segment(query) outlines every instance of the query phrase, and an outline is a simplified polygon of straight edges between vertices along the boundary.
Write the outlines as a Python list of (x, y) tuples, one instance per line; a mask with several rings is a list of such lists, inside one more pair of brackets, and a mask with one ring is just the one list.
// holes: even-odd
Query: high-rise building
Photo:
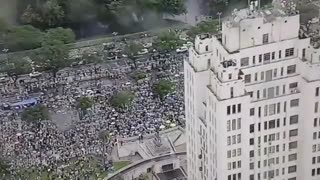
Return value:
[(293, 9), (282, 9), (256, 10), (252, 8), (235, 11), (230, 18), (226, 18), (222, 24), (221, 34), (215, 36), (207, 34), (198, 35), (195, 40), (194, 47), (189, 49), (189, 58), (184, 61), (186, 118), (188, 169), (188, 179), (194, 180), (320, 180), (320, 50), (312, 46), (309, 38), (299, 38), (300, 21), (300, 15)]

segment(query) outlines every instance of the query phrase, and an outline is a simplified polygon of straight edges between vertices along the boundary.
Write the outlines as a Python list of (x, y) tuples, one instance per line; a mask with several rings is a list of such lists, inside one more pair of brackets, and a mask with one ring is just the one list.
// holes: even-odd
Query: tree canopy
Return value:
[(91, 98), (89, 97), (81, 97), (78, 99), (77, 106), (77, 107), (81, 109), (83, 111), (85, 111), (93, 106), (93, 102)]
[(199, 34), (206, 33), (214, 34), (218, 33), (219, 26), (219, 22), (216, 20), (212, 20), (214, 21), (201, 22), (196, 25), (196, 26), (191, 28), (187, 33), (191, 38), (195, 38), (195, 36)]
[(182, 39), (181, 41), (178, 34), (173, 31), (169, 31), (171, 32), (166, 32), (159, 35), (157, 39), (155, 40), (154, 45), (156, 48), (157, 46), (158, 51), (162, 52), (165, 51), (171, 51), (176, 49), (183, 44), (183, 43)]
[(8, 47), (9, 51), (17, 51), (33, 49), (38, 48), (41, 46), (42, 36), (43, 38), (43, 33), (38, 29), (30, 25), (25, 25), (23, 26), (16, 26), (8, 29), (6, 34), (4, 36), (4, 42), (7, 49)]
[(43, 42), (43, 47), (39, 49), (37, 59), (36, 57), (35, 62), (40, 68), (53, 71), (52, 72), (54, 77), (55, 77), (57, 72), (61, 69), (68, 67), (72, 64), (73, 61), (68, 57), (69, 55), (69, 50), (68, 48), (63, 42), (56, 39), (53, 39), (50, 41), (47, 40)]
[(160, 80), (160, 81), (156, 83), (153, 87), (154, 92), (161, 98), (159, 99), (162, 99), (170, 93), (174, 91), (174, 85), (171, 81), (167, 80)]
[(32, 107), (27, 108), (22, 112), (21, 117), (22, 120), (25, 121), (32, 123), (33, 122), (38, 122), (44, 120), (49, 120), (49, 112), (47, 108), (45, 106), (41, 105), (37, 105)]
[(134, 94), (132, 92), (126, 91), (122, 91), (118, 93), (114, 95), (113, 95), (110, 101), (111, 105), (112, 105), (117, 108), (124, 108), (128, 107), (133, 100), (134, 98)]
[(48, 30), (44, 36), (42, 43), (43, 44), (49, 44), (55, 41), (59, 41), (63, 43), (64, 44), (74, 43), (75, 41), (75, 35), (73, 31), (71, 29), (67, 28), (67, 29), (60, 27), (56, 28), (53, 28)]
[(175, 14), (181, 14), (186, 12), (185, 1), (187, 0), (25, 0), (18, 3), (18, 10), (20, 14), (21, 23), (33, 25), (41, 29), (46, 29), (56, 27), (63, 25), (70, 25), (89, 21), (93, 19), (104, 22), (107, 20), (109, 23), (116, 20), (124, 20), (118, 17), (127, 17), (134, 18), (133, 14), (135, 14), (138, 19), (147, 12), (152, 12), (161, 15), (162, 13)]

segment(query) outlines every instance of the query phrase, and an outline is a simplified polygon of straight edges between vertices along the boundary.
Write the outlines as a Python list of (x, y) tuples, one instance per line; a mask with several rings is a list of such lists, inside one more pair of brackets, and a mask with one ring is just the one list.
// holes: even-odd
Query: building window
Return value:
[(274, 129), (276, 126), (275, 120), (270, 120), (269, 123), (269, 129)]
[(236, 112), (236, 105), (232, 105), (232, 114), (235, 114)]
[(232, 130), (236, 130), (236, 119), (233, 119), (232, 122)]
[(272, 57), (271, 57), (273, 61), (275, 58), (275, 52), (272, 52)]
[(205, 46), (205, 50), (208, 51), (208, 46)]
[(290, 101), (290, 107), (294, 107), (299, 106), (299, 99), (294, 99)]
[(228, 79), (231, 80), (232, 79), (232, 75), (231, 72), (228, 76)]
[(246, 58), (241, 58), (240, 63), (241, 63), (241, 67), (246, 66), (250, 65), (249, 64), (249, 57), (244, 57)]
[(263, 62), (262, 61), (262, 54), (260, 54), (259, 57), (259, 63)]
[(230, 95), (232, 99), (234, 96), (234, 88), (232, 86), (230, 89)]
[(254, 138), (250, 138), (249, 143), (249, 145), (254, 145)]
[(249, 157), (251, 158), (254, 157), (254, 150), (251, 150), (249, 153)]
[(250, 170), (254, 169), (254, 163), (253, 162), (249, 164), (249, 166)]
[(281, 69), (280, 75), (283, 76), (284, 68), (282, 66)]
[(279, 59), (281, 59), (281, 56), (282, 52), (283, 51), (279, 50)]
[(317, 102), (315, 102), (314, 111), (316, 114), (318, 111), (318, 107), (319, 103)]
[(294, 48), (288, 48), (290, 49), (286, 49), (285, 52), (285, 57), (289, 57), (294, 55)]
[(298, 115), (292, 115), (294, 116), (290, 116), (290, 125), (295, 124), (299, 123), (298, 122)]
[(253, 108), (251, 108), (250, 111), (250, 116), (254, 116), (255, 109)]
[(264, 78), (264, 71), (262, 71), (261, 74), (261, 79), (263, 82)]
[(279, 86), (276, 86), (276, 96), (279, 96)]
[(298, 83), (296, 82), (292, 83), (290, 83), (289, 86), (290, 89), (297, 88), (298, 87)]
[(268, 34), (263, 34), (263, 44), (270, 42), (268, 40), (268, 36), (269, 38)]
[(255, 78), (254, 76), (255, 81), (258, 81), (258, 73), (255, 73)]
[(255, 64), (256, 62), (255, 61), (255, 57), (257, 56), (253, 56), (252, 63)]
[(251, 124), (249, 128), (249, 132), (252, 133), (254, 132), (254, 124)]
[(269, 107), (269, 115), (274, 115), (276, 111), (276, 104), (270, 104)]
[(245, 83), (250, 83), (251, 81), (251, 74), (247, 74), (246, 76), (245, 74)]
[(292, 74), (296, 72), (296, 65), (291, 65), (287, 67), (287, 74)]
[(277, 69), (274, 69), (273, 72), (274, 75), (272, 76), (277, 77)]
[(270, 87), (272, 88), (268, 88), (268, 98), (273, 98), (274, 96), (274, 87)]
[(266, 81), (271, 81), (272, 79), (272, 70), (268, 70), (267, 72), (266, 70)]
[(316, 118), (314, 118), (314, 125), (312, 126), (316, 127), (317, 125), (318, 119)]
[(264, 56), (264, 62), (269, 61), (270, 61), (270, 53), (265, 53)]
[(231, 111), (231, 107), (229, 106), (227, 106), (227, 115), (230, 115)]
[(238, 104), (237, 107), (237, 112), (240, 113), (241, 111), (241, 104)]
[(292, 149), (296, 149), (298, 145), (297, 142), (298, 141), (293, 141), (295, 142), (290, 142), (289, 145), (289, 150)]
[(229, 132), (231, 129), (230, 120), (228, 120), (227, 123), (227, 131)]
[(319, 87), (316, 88), (315, 96), (319, 96)]
[(296, 172), (296, 166), (295, 165), (293, 166), (289, 166), (288, 169), (288, 173), (292, 173)]
[(237, 129), (241, 129), (241, 118), (238, 118), (237, 121)]
[(290, 130), (289, 133), (289, 137), (293, 137), (298, 135), (298, 129), (293, 129), (295, 130)]

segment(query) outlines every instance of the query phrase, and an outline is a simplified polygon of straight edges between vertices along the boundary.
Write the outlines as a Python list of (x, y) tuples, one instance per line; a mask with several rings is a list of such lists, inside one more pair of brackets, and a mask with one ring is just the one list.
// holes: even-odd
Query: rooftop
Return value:
[(255, 10), (247, 8), (248, 9), (240, 9), (242, 10), (235, 9), (232, 14), (227, 20), (227, 21), (229, 24), (229, 26), (238, 26), (241, 20), (245, 19), (264, 18), (265, 23), (266, 22), (270, 22), (274, 20), (274, 19), (278, 17), (282, 17), (293, 16), (299, 14), (299, 12), (293, 8), (292, 9), (286, 8), (280, 8), (272, 7), (274, 8), (264, 9), (257, 9)]

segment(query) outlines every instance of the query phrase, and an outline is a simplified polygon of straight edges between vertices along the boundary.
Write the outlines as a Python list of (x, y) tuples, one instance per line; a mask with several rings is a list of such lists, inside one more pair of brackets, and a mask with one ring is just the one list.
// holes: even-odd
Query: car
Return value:
[(188, 51), (188, 48), (184, 46), (181, 47), (177, 49), (176, 50), (177, 53), (183, 53)]
[(43, 73), (37, 72), (33, 72), (28, 75), (32, 78), (37, 77), (38, 77)]
[(138, 53), (138, 55), (143, 55), (148, 53), (148, 49), (144, 48), (145, 49), (141, 49)]

